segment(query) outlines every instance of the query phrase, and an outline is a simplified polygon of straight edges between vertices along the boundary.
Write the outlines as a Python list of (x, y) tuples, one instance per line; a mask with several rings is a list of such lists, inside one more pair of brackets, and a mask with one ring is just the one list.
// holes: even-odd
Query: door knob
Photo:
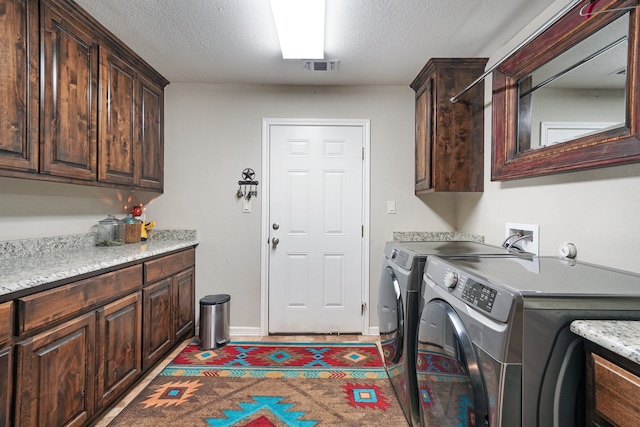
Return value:
[(272, 246), (275, 247), (279, 244), (279, 238), (276, 237), (272, 239)]

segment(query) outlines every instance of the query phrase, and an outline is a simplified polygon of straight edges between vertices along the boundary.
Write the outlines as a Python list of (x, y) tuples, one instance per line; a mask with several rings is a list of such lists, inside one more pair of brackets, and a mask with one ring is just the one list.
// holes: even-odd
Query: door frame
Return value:
[(269, 332), (268, 317), (269, 293), (269, 240), (270, 230), (269, 216), (270, 184), (269, 180), (270, 172), (270, 126), (354, 126), (361, 127), (363, 132), (364, 144), (363, 174), (362, 221), (364, 228), (363, 237), (361, 241), (362, 249), (361, 300), (365, 307), (362, 319), (361, 331), (362, 335), (370, 335), (370, 306), (369, 253), (370, 183), (370, 120), (366, 119), (303, 119), (265, 118), (262, 122), (262, 195), (261, 213), (262, 217), (261, 236), (261, 299), (260, 336), (267, 336)]

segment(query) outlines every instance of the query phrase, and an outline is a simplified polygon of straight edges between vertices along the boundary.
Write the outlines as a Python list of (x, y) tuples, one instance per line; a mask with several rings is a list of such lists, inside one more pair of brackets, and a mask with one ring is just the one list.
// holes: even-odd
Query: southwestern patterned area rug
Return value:
[(377, 346), (373, 343), (289, 343), (233, 342), (220, 349), (200, 351), (194, 339), (108, 426), (181, 426), (261, 427), (282, 426), (306, 427), (317, 426), (407, 426), (406, 421), (384, 369)]

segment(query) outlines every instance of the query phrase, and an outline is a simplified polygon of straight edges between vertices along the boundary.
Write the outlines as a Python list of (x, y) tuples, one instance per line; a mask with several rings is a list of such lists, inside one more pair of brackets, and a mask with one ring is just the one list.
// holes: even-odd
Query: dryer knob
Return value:
[(446, 287), (450, 290), (453, 290), (456, 286), (458, 282), (458, 275), (455, 273), (450, 271), (448, 272), (447, 272), (444, 278), (444, 283)]

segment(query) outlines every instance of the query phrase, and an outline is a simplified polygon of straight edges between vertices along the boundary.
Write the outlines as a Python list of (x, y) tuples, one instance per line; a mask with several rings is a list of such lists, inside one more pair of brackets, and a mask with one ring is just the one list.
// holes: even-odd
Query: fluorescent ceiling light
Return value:
[(325, 0), (270, 0), (272, 11), (280, 43), (283, 59), (324, 59), (324, 53), (325, 4)]

